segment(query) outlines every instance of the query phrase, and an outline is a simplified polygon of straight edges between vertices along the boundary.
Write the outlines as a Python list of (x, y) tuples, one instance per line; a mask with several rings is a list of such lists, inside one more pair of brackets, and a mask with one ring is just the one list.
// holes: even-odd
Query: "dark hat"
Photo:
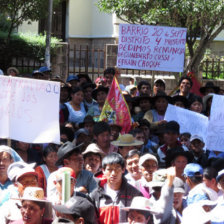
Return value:
[(172, 101), (172, 98), (166, 94), (166, 93), (162, 91), (158, 91), (156, 95), (152, 98), (154, 104), (158, 98), (165, 98), (168, 102), (169, 103), (173, 102)]
[(127, 103), (133, 103), (134, 102), (134, 98), (127, 94), (128, 95), (123, 95)]
[(179, 101), (183, 103), (186, 109), (187, 107), (188, 109), (189, 103), (189, 102), (187, 98), (183, 96), (177, 95), (175, 96), (173, 96), (172, 99), (172, 103), (174, 104)]
[(39, 75), (44, 76), (44, 74), (38, 70), (34, 70), (32, 73), (32, 76), (34, 76), (38, 74)]
[(59, 148), (57, 153), (58, 159), (55, 164), (57, 166), (63, 165), (62, 163), (64, 158), (65, 158), (72, 152), (76, 150), (78, 151), (76, 152), (80, 152), (80, 151), (79, 147), (83, 145), (81, 144), (77, 146), (75, 145), (71, 142), (68, 141), (66, 142)]
[(179, 156), (183, 156), (187, 158), (188, 162), (188, 163), (192, 162), (193, 158), (194, 158), (192, 153), (188, 151), (185, 151), (181, 146), (177, 146), (176, 148), (169, 149), (166, 154), (167, 154), (165, 158), (167, 168), (168, 167), (170, 167), (172, 162), (175, 158)]
[(92, 93), (93, 100), (94, 98), (96, 100), (98, 92), (102, 91), (106, 93), (107, 94), (109, 90), (109, 88), (103, 86), (99, 86), (99, 87), (94, 89)]
[(88, 83), (92, 83), (92, 81), (88, 75), (89, 74), (83, 74), (85, 73), (81, 74), (78, 74), (77, 76), (79, 80), (82, 78), (86, 78), (87, 82)]
[(84, 90), (90, 87), (90, 88), (95, 89), (96, 87), (96, 85), (90, 82), (86, 82), (88, 83), (83, 83), (81, 86), (83, 90)]
[(69, 75), (66, 81), (67, 82), (69, 82), (73, 80), (79, 81), (78, 76), (73, 74), (71, 75)]
[(164, 133), (171, 132), (177, 134), (181, 133), (180, 132), (180, 128), (179, 124), (175, 121), (170, 121), (166, 123), (165, 126)]
[(212, 81), (208, 81), (205, 85), (205, 86), (200, 88), (200, 91), (204, 96), (206, 89), (210, 88), (214, 89), (214, 92), (217, 93), (219, 93), (217, 92), (221, 89), (217, 86), (216, 87)]
[(85, 223), (89, 223), (94, 224), (95, 222), (95, 210), (93, 204), (86, 198), (80, 196), (76, 196), (71, 198), (63, 205), (54, 205), (53, 208), (60, 213), (65, 214), (69, 214), (75, 217), (75, 218), (80, 217), (81, 217), (84, 219)]
[(136, 106), (139, 105), (140, 101), (143, 100), (147, 100), (151, 102), (149, 103), (153, 103), (153, 101), (152, 97), (151, 97), (147, 94), (141, 94), (141, 95), (134, 98), (135, 104)]

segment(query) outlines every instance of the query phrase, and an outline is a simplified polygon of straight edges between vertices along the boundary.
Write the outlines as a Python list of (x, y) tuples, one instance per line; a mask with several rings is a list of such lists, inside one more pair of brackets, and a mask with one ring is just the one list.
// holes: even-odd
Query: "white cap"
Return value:
[(153, 155), (149, 153), (146, 154), (140, 157), (139, 164), (139, 166), (142, 166), (143, 165), (145, 161), (150, 160), (152, 160), (156, 162), (158, 166), (158, 161), (156, 157)]
[(86, 149), (82, 154), (85, 155), (88, 153), (94, 153), (99, 154), (103, 157), (106, 155), (98, 146), (96, 143), (92, 143), (88, 145)]
[(13, 157), (13, 153), (12, 150), (14, 150), (10, 147), (6, 145), (0, 145), (0, 154), (2, 152), (6, 152), (12, 156), (10, 157)]
[(191, 135), (190, 142), (191, 142), (197, 139), (198, 140), (199, 140), (204, 143), (204, 141), (202, 137), (198, 135), (193, 135), (192, 137)]

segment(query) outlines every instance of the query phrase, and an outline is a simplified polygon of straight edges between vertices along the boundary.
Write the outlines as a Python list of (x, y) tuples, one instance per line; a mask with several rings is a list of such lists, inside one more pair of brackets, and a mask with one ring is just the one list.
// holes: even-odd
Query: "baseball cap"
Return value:
[(175, 176), (173, 183), (174, 189), (174, 193), (181, 193), (185, 194), (185, 188), (184, 183), (180, 178), (176, 177)]
[(44, 67), (40, 67), (39, 72), (43, 73), (44, 72), (51, 72), (51, 69), (46, 66), (42, 66)]
[(192, 137), (191, 135), (190, 142), (191, 142), (197, 139), (198, 140), (199, 140), (204, 143), (203, 138), (201, 136), (197, 135), (193, 135)]
[(165, 86), (166, 83), (164, 79), (158, 78), (159, 79), (155, 79), (154, 84), (159, 82), (164, 84)]
[(156, 162), (158, 166), (158, 161), (156, 157), (153, 155), (149, 153), (146, 154), (140, 157), (139, 164), (139, 166), (142, 166), (143, 165), (145, 161), (150, 160), (152, 160)]
[(191, 163), (187, 164), (184, 170), (183, 176), (184, 175), (188, 177), (191, 177), (203, 175), (203, 168), (198, 164), (194, 163)]
[(79, 81), (78, 76), (73, 74), (71, 75), (69, 75), (66, 81), (67, 82), (69, 82), (73, 80)]

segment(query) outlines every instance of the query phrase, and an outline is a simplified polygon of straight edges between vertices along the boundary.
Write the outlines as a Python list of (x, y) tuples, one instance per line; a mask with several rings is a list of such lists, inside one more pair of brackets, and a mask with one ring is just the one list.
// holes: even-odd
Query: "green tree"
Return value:
[(190, 60), (184, 72), (191, 71), (197, 74), (199, 66), (204, 54), (209, 45), (214, 39), (224, 28), (224, 0), (98, 0), (98, 7), (103, 11), (109, 13), (115, 13), (117, 17), (126, 22), (136, 24), (161, 25), (180, 27), (185, 27), (188, 29), (186, 41), (190, 56)]

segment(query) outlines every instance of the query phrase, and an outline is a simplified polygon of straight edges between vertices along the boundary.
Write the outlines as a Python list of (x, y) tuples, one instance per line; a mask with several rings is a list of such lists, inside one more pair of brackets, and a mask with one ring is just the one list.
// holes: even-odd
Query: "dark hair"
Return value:
[(201, 97), (196, 95), (190, 99), (189, 102), (189, 108), (193, 103), (198, 101), (199, 102), (203, 105), (203, 102)]
[(74, 94), (80, 91), (84, 92), (82, 91), (84, 90), (80, 87), (76, 87), (72, 88), (72, 89), (71, 93)]
[(183, 133), (181, 133), (180, 136), (180, 138), (184, 137), (189, 138), (191, 137), (191, 134), (187, 132)]
[(215, 168), (211, 167), (208, 167), (204, 169), (203, 174), (204, 177), (209, 180), (212, 180), (214, 178), (215, 180), (218, 174), (217, 170)]
[(110, 134), (111, 130), (109, 124), (103, 121), (102, 121), (95, 123), (93, 129), (93, 133), (96, 137), (97, 136), (102, 133), (105, 132), (107, 132), (107, 130)]
[(139, 127), (143, 126), (147, 126), (150, 130), (151, 125), (149, 121), (145, 119), (141, 119), (139, 122)]
[(136, 129), (131, 130), (129, 133), (133, 135), (135, 138), (137, 134), (144, 133), (142, 129), (138, 128), (134, 128)]
[(61, 128), (60, 126), (60, 135), (64, 134), (65, 135), (67, 136), (68, 140), (68, 141), (72, 142), (74, 138), (74, 133), (72, 129), (71, 128), (62, 126)]
[(203, 179), (203, 176), (198, 172), (196, 173), (195, 174), (195, 175), (191, 177), (188, 176), (188, 179), (189, 177), (191, 181), (195, 184), (196, 184), (196, 185), (201, 183)]
[(125, 161), (121, 155), (117, 153), (112, 153), (108, 155), (103, 158), (102, 163), (102, 168), (105, 169), (107, 165), (118, 164), (122, 167), (122, 170), (125, 166)]
[[(40, 208), (40, 209), (44, 209), (45, 207), (45, 202), (33, 201), (36, 205), (37, 204)], [(28, 201), (26, 200), (22, 200), (22, 204), (24, 201)], [(32, 200), (31, 199), (31, 201), (32, 201)]]
[(102, 161), (102, 157), (100, 153), (89, 152), (83, 155), (84, 160), (89, 156), (93, 155), (98, 156), (99, 156)]
[(134, 149), (132, 150), (130, 150), (125, 158), (125, 160), (126, 160), (134, 156), (134, 155), (138, 155), (140, 158), (140, 152), (138, 150)]
[(150, 90), (151, 89), (151, 85), (148, 81), (142, 80), (144, 81), (140, 81), (137, 87), (138, 87), (138, 90), (140, 90), (143, 85), (145, 85), (149, 86)]
[(57, 145), (55, 145), (50, 144), (46, 146), (43, 150), (43, 155), (42, 153), (43, 157), (45, 157), (46, 158), (50, 152), (57, 152), (58, 150), (56, 146)]
[(183, 75), (180, 79), (179, 84), (180, 87), (181, 82), (185, 79), (189, 81), (192, 88), (193, 83), (190, 77), (186, 75), (184, 77)]
[[(130, 209), (129, 212), (134, 211), (136, 211), (141, 214), (146, 218), (146, 221), (149, 217), (150, 215), (151, 218), (149, 219), (152, 219), (152, 214), (151, 215), (150, 211), (147, 211), (135, 209)], [(147, 224), (149, 223), (151, 222), (147, 222)]]
[(104, 76), (107, 74), (111, 74), (115, 75), (115, 71), (116, 73), (115, 68), (111, 67), (109, 67), (105, 69), (104, 72)]

